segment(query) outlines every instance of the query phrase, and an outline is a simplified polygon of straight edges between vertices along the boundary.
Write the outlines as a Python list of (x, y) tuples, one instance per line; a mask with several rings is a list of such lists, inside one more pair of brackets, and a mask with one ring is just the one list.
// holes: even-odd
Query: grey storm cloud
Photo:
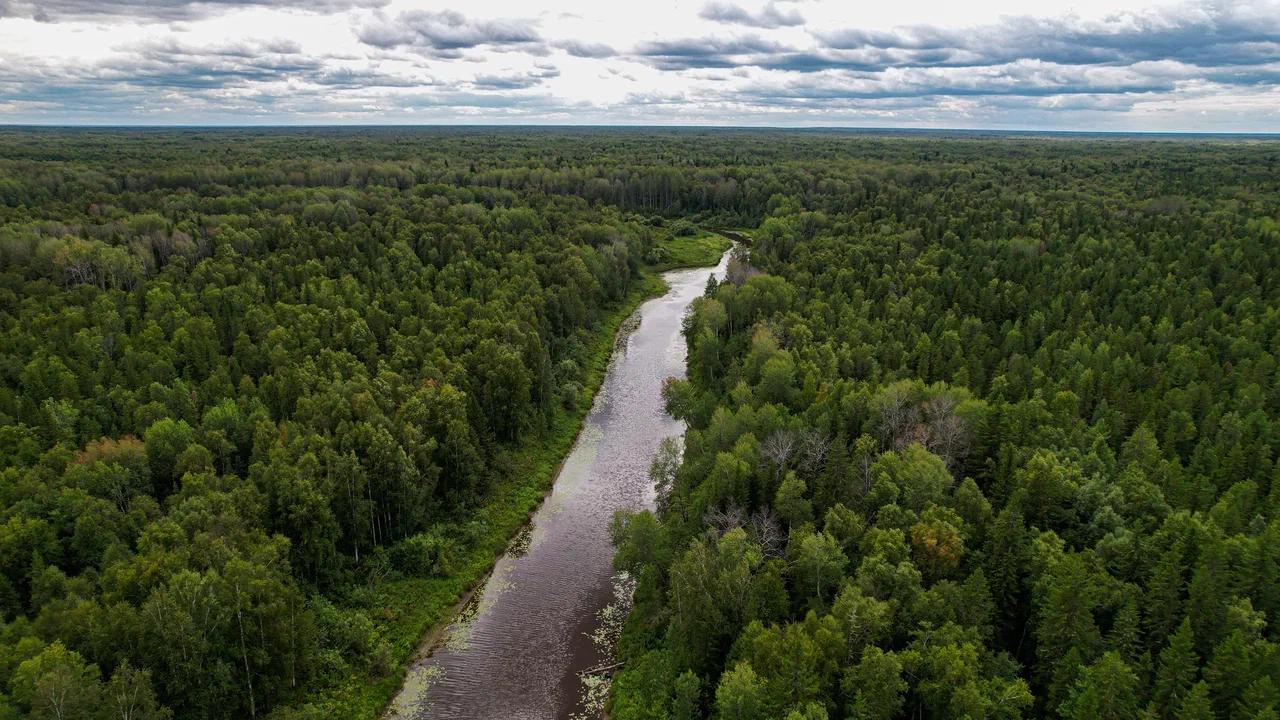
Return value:
[(957, 66), (967, 64), (954, 50), (936, 49), (913, 52), (909, 58), (899, 49), (865, 48), (851, 51), (843, 51), (826, 49), (781, 53), (755, 58), (752, 64), (765, 69), (798, 72), (816, 72), (830, 70), (840, 70), (871, 73), (893, 68), (943, 66)]
[(520, 112), (525, 114), (550, 113), (565, 109), (566, 103), (549, 94), (505, 93), (457, 90), (451, 90), (442, 92), (424, 93), (398, 97), (391, 101), (398, 107), (409, 109), (445, 109), (460, 108)]
[[(123, 107), (143, 107), (156, 102), (160, 90), (177, 92), (192, 102), (224, 98), (219, 92), (232, 88), (250, 93), (283, 81), (298, 81), (304, 85), (363, 91), (380, 88), (435, 86), (436, 81), (419, 77), (410, 78), (380, 72), (374, 67), (355, 69), (330, 66), (327, 57), (308, 55), (292, 40), (245, 40), (209, 45), (190, 45), (171, 40), (145, 42), (120, 49), (125, 51), (95, 64), (76, 66), (55, 66), (46, 62), (0, 63), (0, 102), (53, 103), (83, 104), (87, 108), (112, 106), (111, 97), (118, 97)], [(306, 92), (296, 86), (289, 91), (296, 94)]]
[(564, 50), (572, 56), (584, 58), (596, 58), (594, 59), (613, 57), (619, 53), (613, 48), (607, 44), (575, 40), (556, 41), (553, 46)]
[(717, 0), (704, 6), (699, 14), (702, 18), (722, 23), (737, 24), (770, 29), (792, 26), (803, 25), (805, 20), (796, 9), (782, 10), (773, 2), (769, 2), (759, 13), (752, 13), (736, 4)]
[(428, 87), (437, 85), (438, 81), (418, 77), (410, 78), (385, 73), (369, 69), (333, 68), (309, 76), (310, 81), (316, 84), (330, 87), (357, 90), (375, 88), (389, 88)]
[(231, 10), (254, 7), (287, 8), (323, 14), (340, 12), (360, 8), (375, 8), (385, 6), (389, 0), (0, 0), (0, 17), (25, 17), (47, 22), (87, 19), (113, 19), (149, 22), (167, 22), (199, 19), (218, 15)]
[(307, 79), (322, 76), (327, 72), (324, 58), (303, 54), (297, 44), (287, 40), (252, 41), (248, 40), (210, 46), (188, 45), (168, 40), (144, 43), (133, 48), (125, 55), (105, 61), (95, 68), (86, 68), (85, 73), (100, 79), (148, 87), (184, 89), (211, 89), (257, 82), (268, 82), (295, 77)]
[(643, 43), (635, 48), (634, 54), (649, 64), (664, 70), (677, 70), (738, 67), (744, 64), (754, 65), (768, 57), (789, 51), (788, 46), (753, 35), (726, 39), (713, 37), (662, 40)]
[(479, 75), (473, 80), (472, 85), (480, 89), (499, 90), (511, 90), (531, 88), (541, 84), (544, 80), (560, 76), (560, 71), (553, 67), (538, 67), (535, 71), (502, 75), (494, 74)]
[(1041, 97), (1063, 95), (1088, 94), (1097, 95), (1165, 92), (1175, 89), (1174, 81), (1140, 77), (1129, 81), (1090, 83), (1042, 83), (1033, 78), (1001, 78), (987, 78), (968, 82), (937, 80), (919, 83), (891, 84), (853, 84), (849, 85), (803, 82), (755, 86), (734, 93), (739, 101), (767, 102), (775, 104), (802, 100), (806, 101), (846, 99), (850, 100), (924, 97), (931, 96), (972, 97), (1007, 96), (1018, 97)]
[(1007, 18), (998, 24), (966, 29), (945, 29), (922, 25), (887, 31), (849, 29), (813, 33), (829, 50), (884, 53), (884, 68), (928, 64), (948, 64), (957, 66), (990, 65), (1030, 58), (1062, 64), (1132, 63), (1155, 60), (1174, 60), (1197, 65), (1262, 64), (1280, 61), (1280, 12), (1253, 12), (1247, 3), (1223, 3), (1197, 8), (1186, 6), (1158, 11), (1118, 13), (1104, 20), (1087, 22), (1071, 17), (1050, 19), (1027, 17)]
[(461, 51), (480, 47), (503, 48), (519, 48), (539, 54), (545, 54), (542, 38), (534, 28), (532, 21), (516, 19), (471, 20), (455, 10), (439, 11), (405, 11), (392, 18), (382, 14), (357, 29), (357, 36), (363, 43), (382, 49), (407, 48), (442, 57), (457, 57)]
[[(1010, 17), (994, 24), (970, 28), (943, 28), (924, 24), (890, 30), (845, 29), (809, 31), (819, 44), (805, 48), (789, 47), (758, 38), (726, 40), (713, 37), (648, 42), (634, 49), (634, 57), (661, 70), (721, 69), (741, 66), (801, 73), (832, 71), (876, 73), (888, 70), (925, 67), (989, 67), (1028, 59), (1064, 65), (1123, 65), (1166, 60), (1205, 67), (1258, 66), (1280, 63), (1280, 5), (1265, 0), (1259, 3), (1233, 2), (1198, 7), (1185, 5), (1158, 11), (1117, 13), (1101, 21), (1086, 21), (1070, 16), (1063, 18)], [(772, 27), (767, 15), (779, 12), (773, 3), (754, 15), (736, 5), (716, 1), (702, 8), (702, 17), (724, 22)]]

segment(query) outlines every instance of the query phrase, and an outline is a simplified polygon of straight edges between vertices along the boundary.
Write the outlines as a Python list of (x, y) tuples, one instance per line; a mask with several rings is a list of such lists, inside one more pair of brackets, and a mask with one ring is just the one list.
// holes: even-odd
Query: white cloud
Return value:
[(510, 0), (477, 0), (446, 10), (427, 0), (285, 0), (129, 0), (113, 4), (79, 0), (0, 0), (0, 123), (142, 123), (513, 122), (876, 125), (1142, 130), (1224, 130), (1280, 132), (1280, 0), (1128, 3), (1080, 0), (1054, 8), (1006, 0), (962, 4), (911, 0), (857, 5), (838, 0), (792, 3), (775, 0), (675, 0), (605, 5), (592, 0), (554, 0), (538, 11)]

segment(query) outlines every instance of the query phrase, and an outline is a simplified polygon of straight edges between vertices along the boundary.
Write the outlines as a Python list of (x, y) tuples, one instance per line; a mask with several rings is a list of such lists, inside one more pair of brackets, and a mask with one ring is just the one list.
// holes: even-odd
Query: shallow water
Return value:
[(723, 278), (728, 254), (714, 267), (664, 273), (670, 289), (664, 296), (645, 302), (623, 329), (594, 405), (545, 502), (534, 515), (529, 529), (500, 560), (468, 609), (448, 628), (443, 643), (432, 655), (411, 668), (406, 683), (387, 715), (393, 718), (414, 718), (519, 720), (590, 717), (598, 712), (582, 703), (587, 690), (580, 673), (608, 662), (608, 650), (591, 638), (601, 631), (601, 613), (618, 594), (607, 525), (616, 510), (652, 507), (654, 492), (647, 473), (661, 439), (683, 433), (683, 425), (665, 413), (659, 390), (666, 377), (685, 375), (686, 344), (680, 329), (689, 304), (703, 293), (710, 273)]

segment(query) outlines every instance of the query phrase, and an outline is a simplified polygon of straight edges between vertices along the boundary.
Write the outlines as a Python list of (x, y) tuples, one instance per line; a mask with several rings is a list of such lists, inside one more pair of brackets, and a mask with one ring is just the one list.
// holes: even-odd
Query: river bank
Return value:
[(581, 672), (599, 665), (609, 649), (595, 642), (601, 626), (600, 612), (616, 598), (607, 525), (616, 509), (637, 509), (653, 503), (647, 467), (662, 438), (681, 433), (682, 425), (665, 414), (659, 389), (667, 376), (684, 374), (685, 349), (680, 329), (686, 307), (702, 291), (711, 272), (723, 271), (726, 255), (717, 268), (667, 272), (668, 293), (644, 303), (618, 339), (609, 370), (594, 403), (546, 501), (539, 507), (526, 533), (498, 561), (482, 588), (444, 635), (428, 638), (436, 652), (409, 670), (404, 689), (388, 709), (388, 717), (468, 718), (567, 717), (577, 709), (582, 692)]
[[(572, 449), (606, 374), (620, 330), (641, 304), (669, 290), (660, 275), (669, 268), (648, 266), (630, 294), (603, 321), (589, 348), (589, 361), (580, 401), (575, 411), (560, 411), (548, 430), (511, 451), (509, 466), (514, 470), (496, 484), (492, 494), (471, 519), (486, 529), (473, 545), (462, 549), (452, 573), (446, 577), (406, 578), (387, 581), (362, 593), (360, 606), (372, 611), (380, 633), (387, 641), (391, 651), (387, 666), (394, 669), (381, 678), (371, 678), (361, 673), (276, 710), (271, 717), (277, 720), (293, 720), (303, 718), (379, 718), (402, 687), (409, 667), (426, 656), (488, 578), (496, 560), (517, 540), (552, 488), (555, 479)], [(715, 264), (718, 256), (703, 246), (698, 253), (684, 253), (681, 259), (699, 266)]]

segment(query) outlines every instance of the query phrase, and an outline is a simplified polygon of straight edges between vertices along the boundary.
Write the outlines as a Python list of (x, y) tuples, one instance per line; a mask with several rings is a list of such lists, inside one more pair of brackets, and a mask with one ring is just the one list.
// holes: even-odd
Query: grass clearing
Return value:
[(695, 236), (674, 236), (661, 240), (656, 247), (655, 255), (656, 261), (652, 266), (655, 271), (665, 271), (675, 269), (712, 266), (718, 263), (721, 256), (732, 244), (730, 240), (720, 235), (700, 229)]

